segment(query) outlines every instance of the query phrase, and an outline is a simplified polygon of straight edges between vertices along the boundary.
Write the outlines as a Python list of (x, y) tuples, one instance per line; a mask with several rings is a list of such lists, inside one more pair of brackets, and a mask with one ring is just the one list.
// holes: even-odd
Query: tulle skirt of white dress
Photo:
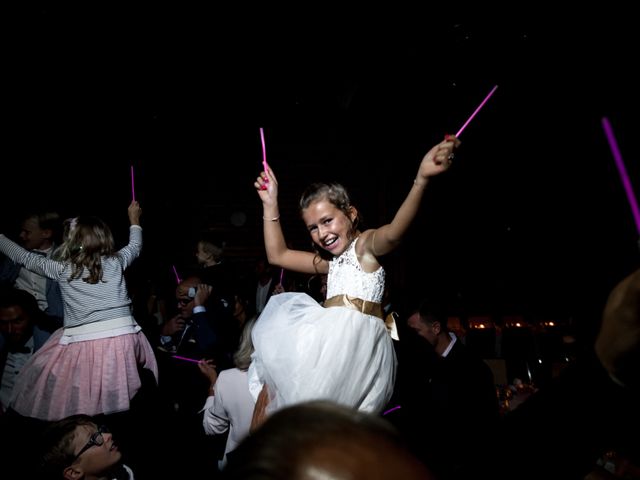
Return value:
[(306, 294), (290, 292), (272, 296), (253, 328), (252, 337), (255, 349), (249, 371), (249, 386), (252, 394), (256, 399), (263, 384), (267, 384), (271, 399), (267, 409), (270, 413), (285, 406), (310, 400), (330, 400), (365, 411), (378, 413), (385, 407), (393, 392), (397, 362), (392, 341), (382, 319), (345, 307), (323, 307)]

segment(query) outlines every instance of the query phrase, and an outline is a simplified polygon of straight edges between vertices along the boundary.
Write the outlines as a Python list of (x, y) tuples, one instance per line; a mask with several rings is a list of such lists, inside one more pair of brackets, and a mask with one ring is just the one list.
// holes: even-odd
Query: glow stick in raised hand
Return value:
[(175, 276), (177, 284), (181, 283), (181, 280), (179, 276), (176, 268), (175, 265), (172, 265)]
[(607, 117), (602, 117), (602, 125), (618, 170), (623, 184), (636, 226), (638, 234), (640, 234), (640, 210), (627, 172), (619, 149), (610, 123)]
[(267, 172), (268, 166), (266, 158), (266, 150), (264, 136), (263, 129), (264, 128), (260, 127), (260, 131), (262, 147), (263, 155), (263, 167), (265, 172)]
[(471, 115), (463, 125), (458, 131), (455, 136), (459, 137), (463, 131), (470, 122), (493, 94), (498, 87), (498, 85), (495, 85), (489, 93), (481, 103)]
[(132, 197), (132, 201), (136, 201), (135, 194), (134, 174), (134, 168), (132, 164), (130, 168), (131, 172), (131, 185)]

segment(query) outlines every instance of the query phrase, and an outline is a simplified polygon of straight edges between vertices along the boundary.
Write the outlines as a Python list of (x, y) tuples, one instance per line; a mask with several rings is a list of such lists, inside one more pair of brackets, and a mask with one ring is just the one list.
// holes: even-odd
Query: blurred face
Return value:
[(213, 260), (212, 255), (204, 251), (203, 248), (202, 242), (199, 242), (197, 246), (196, 254), (196, 258), (199, 264), (205, 264), (210, 261)]
[(22, 223), (20, 237), (23, 247), (28, 250), (39, 249), (43, 250), (47, 248), (51, 245), (51, 238), (52, 232), (48, 229), (44, 230), (40, 228), (38, 221), (34, 218), (29, 218)]
[(196, 288), (198, 283), (195, 281), (191, 282), (189, 281), (185, 281), (177, 286), (176, 291), (176, 298), (178, 305), (177, 305), (181, 316), (186, 319), (193, 315), (194, 302), (194, 298), (188, 296), (189, 288)]
[(345, 251), (353, 239), (353, 222), (357, 215), (356, 209), (352, 207), (348, 217), (341, 210), (327, 200), (322, 199), (312, 203), (302, 213), (302, 217), (311, 236), (313, 242), (321, 248), (328, 251), (336, 257)]
[(13, 345), (24, 345), (31, 336), (32, 334), (32, 326), (31, 321), (27, 313), (18, 305), (5, 308), (0, 308), (0, 331), (7, 341)]
[(427, 340), (430, 344), (435, 346), (437, 338), (437, 329), (435, 328), (433, 323), (427, 322), (423, 322), (421, 318), (419, 313), (416, 312), (408, 318), (407, 325), (413, 330), (421, 337)]
[[(113, 441), (112, 433), (100, 433), (102, 437), (102, 445), (93, 444), (82, 453), (71, 466), (65, 469), (65, 478), (73, 479), (78, 477), (72, 473), (73, 470), (82, 472), (81, 478), (88, 476), (101, 477), (122, 459), (122, 455)], [(72, 441), (72, 446), (74, 454), (78, 454), (84, 447), (88, 445), (92, 437), (98, 430), (97, 425), (81, 425), (76, 428), (75, 436)]]

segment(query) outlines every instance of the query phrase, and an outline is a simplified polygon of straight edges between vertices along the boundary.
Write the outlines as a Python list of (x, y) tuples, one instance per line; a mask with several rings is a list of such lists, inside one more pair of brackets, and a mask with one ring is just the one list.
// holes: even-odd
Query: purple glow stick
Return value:
[(383, 417), (385, 415), (401, 408), (401, 406), (399, 405), (396, 406), (382, 413)]
[(631, 183), (627, 172), (610, 123), (607, 117), (602, 117), (602, 125), (610, 147), (613, 156), (621, 178), (632, 212), (638, 233), (640, 234), (640, 212), (637, 201), (635, 197)]
[(267, 171), (268, 167), (267, 161), (266, 158), (266, 150), (264, 136), (263, 129), (264, 128), (260, 127), (260, 131), (262, 147), (263, 155), (263, 167), (265, 172)]
[(284, 268), (282, 268), (281, 271), (280, 275), (280, 279), (279, 283), (282, 285), (283, 278), (284, 272)]
[(176, 281), (178, 284), (181, 283), (181, 280), (179, 276), (176, 268), (174, 264), (173, 266), (172, 265), (173, 269), (176, 279)]
[(489, 93), (468, 119), (455, 135), (457, 137), (459, 137), (463, 131), (470, 122), (484, 105), (487, 101), (493, 94), (498, 87), (498, 85), (495, 85)]
[(199, 363), (199, 360), (197, 360), (190, 358), (180, 356), (176, 355), (173, 355), (172, 357), (177, 359), (194, 363)]
[(132, 164), (131, 166), (131, 184), (132, 196), (132, 200), (134, 201), (136, 200), (135, 196), (134, 177), (134, 168)]

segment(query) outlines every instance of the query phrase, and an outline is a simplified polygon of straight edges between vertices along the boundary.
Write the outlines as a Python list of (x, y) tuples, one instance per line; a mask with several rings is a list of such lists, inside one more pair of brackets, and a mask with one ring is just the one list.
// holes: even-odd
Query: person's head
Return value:
[(305, 190), (300, 200), (299, 205), (302, 218), (312, 239), (313, 245), (320, 252), (326, 252), (332, 256), (337, 256), (344, 252), (358, 234), (359, 214), (357, 209), (353, 206), (346, 190), (342, 185), (335, 183), (328, 184), (322, 183), (314, 183)]
[(93, 422), (92, 418), (86, 415), (77, 414), (55, 422), (48, 426), (44, 431), (41, 439), (42, 453), (41, 464), (43, 471), (53, 478), (63, 478), (67, 480), (74, 480), (100, 478), (105, 476), (120, 464), (122, 456), (106, 427), (100, 427)]
[(175, 294), (178, 306), (178, 310), (183, 318), (190, 318), (193, 314), (193, 309), (195, 305), (194, 299), (198, 284), (202, 283), (201, 279), (196, 276), (189, 276), (184, 279), (177, 285)]
[(245, 282), (238, 282), (233, 289), (233, 294), (234, 304), (232, 310), (232, 315), (240, 325), (242, 325), (251, 318), (256, 315), (255, 294), (252, 288)]
[(26, 291), (13, 288), (2, 288), (0, 291), (0, 332), (3, 336), (9, 347), (16, 347), (23, 346), (31, 337), (33, 333), (33, 327), (37, 322), (38, 317), (42, 314), (38, 307), (37, 301), (33, 295)]
[(61, 220), (59, 214), (55, 212), (42, 212), (32, 214), (25, 218), (21, 226), (21, 230), (19, 236), (23, 247), (28, 250), (47, 250), (55, 243), (61, 227)]
[(72, 220), (68, 227), (67, 238), (59, 253), (59, 258), (64, 261), (70, 261), (73, 266), (72, 274), (69, 280), (81, 277), (85, 267), (89, 275), (82, 279), (88, 283), (95, 284), (102, 280), (103, 269), (100, 257), (113, 255), (115, 250), (115, 242), (110, 228), (103, 220), (94, 216), (79, 216)]
[(198, 263), (203, 266), (212, 266), (220, 262), (223, 258), (224, 246), (223, 242), (209, 234), (202, 234), (197, 243), (195, 255)]
[(436, 348), (440, 339), (443, 335), (447, 336), (448, 329), (447, 324), (447, 315), (443, 312), (439, 306), (429, 300), (425, 300), (420, 305), (407, 319), (407, 325), (421, 337), (425, 339), (430, 345)]
[(327, 401), (313, 401), (284, 408), (274, 413), (227, 458), (229, 462), (223, 473), (223, 478), (248, 480), (257, 479), (299, 480), (326, 479), (386, 479), (421, 480), (433, 478), (426, 467), (411, 454), (392, 425), (380, 417)]
[(254, 348), (251, 336), (252, 329), (256, 321), (256, 317), (253, 317), (245, 323), (241, 334), (238, 348), (233, 356), (234, 364), (236, 368), (246, 371), (249, 367), (251, 362), (251, 356), (254, 351)]
[(595, 351), (602, 364), (612, 377), (625, 386), (636, 389), (640, 388), (640, 268), (615, 286), (609, 296), (605, 305), (601, 327), (597, 336), (595, 344)]

